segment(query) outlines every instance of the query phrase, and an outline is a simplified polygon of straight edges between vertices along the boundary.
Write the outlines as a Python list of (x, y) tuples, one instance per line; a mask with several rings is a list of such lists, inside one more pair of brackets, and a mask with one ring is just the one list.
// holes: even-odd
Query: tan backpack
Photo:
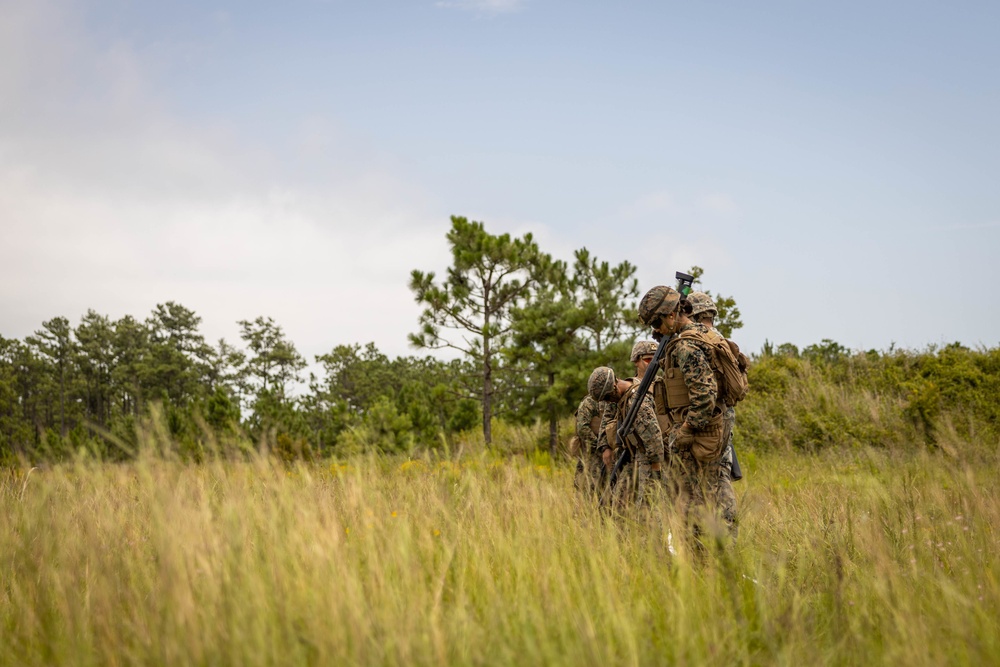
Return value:
[(749, 358), (741, 352), (737, 344), (725, 338), (714, 329), (710, 329), (707, 334), (694, 329), (689, 329), (682, 332), (675, 340), (684, 339), (692, 339), (702, 343), (706, 350), (710, 365), (715, 373), (718, 385), (719, 399), (731, 407), (745, 398), (749, 389), (747, 370), (749, 363)]

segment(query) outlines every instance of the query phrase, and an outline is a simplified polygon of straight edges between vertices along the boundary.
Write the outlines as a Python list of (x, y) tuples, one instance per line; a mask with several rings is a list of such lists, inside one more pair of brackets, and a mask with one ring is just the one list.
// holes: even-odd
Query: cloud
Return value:
[(620, 207), (618, 216), (627, 220), (640, 220), (646, 218), (695, 220), (708, 219), (732, 218), (741, 212), (738, 206), (730, 195), (723, 193), (715, 193), (694, 197), (680, 197), (666, 190), (658, 190), (647, 193)]
[(493, 15), (518, 12), (525, 6), (527, 0), (443, 0), (435, 2), (435, 6), (442, 9), (451, 9), (475, 12), (480, 14)]
[(727, 216), (735, 214), (739, 212), (739, 208), (736, 204), (731, 196), (723, 193), (716, 193), (703, 196), (698, 201), (698, 207), (706, 212), (723, 216)]
[(330, 119), (306, 118), (288, 146), (266, 145), (216, 125), (190, 121), (172, 108), (143, 59), (127, 43), (96, 44), (69, 15), (42, 3), (14, 3), (17, 10), (0, 23), (0, 228), (0, 334), (21, 338), (52, 317), (64, 315), (74, 321), (90, 308), (109, 315), (145, 317), (155, 304), (174, 299), (202, 316), (206, 337), (236, 339), (236, 320), (272, 315), (305, 355), (326, 352), (335, 344), (373, 340), (390, 354), (408, 353), (405, 334), (415, 329), (419, 310), (407, 288), (409, 270), (447, 265), (446, 218), (433, 213), (426, 195), (366, 147), (344, 138), (351, 132)]
[(625, 218), (632, 219), (675, 214), (681, 211), (681, 207), (678, 203), (674, 195), (666, 191), (658, 191), (646, 194), (631, 202), (621, 207), (620, 215)]
[[(732, 266), (733, 260), (723, 241), (703, 234), (680, 234), (668, 232), (651, 232), (645, 236), (642, 243), (635, 246), (629, 259), (639, 267), (638, 277), (645, 290), (654, 285), (663, 284), (674, 285), (674, 271), (686, 271), (691, 267), (696, 265), (706, 269), (706, 276), (709, 281), (717, 280), (722, 270)], [(705, 286), (712, 290), (712, 284)]]

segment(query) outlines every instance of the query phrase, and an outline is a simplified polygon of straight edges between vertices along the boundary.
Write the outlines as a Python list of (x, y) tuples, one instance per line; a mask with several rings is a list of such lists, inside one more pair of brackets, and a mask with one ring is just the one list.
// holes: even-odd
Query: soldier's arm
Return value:
[(607, 440), (607, 427), (613, 416), (613, 410), (603, 401), (600, 405), (605, 406), (602, 414), (601, 425), (595, 447), (595, 451), (600, 454), (607, 449), (614, 449), (615, 443), (609, 444)]
[(653, 401), (647, 394), (643, 399), (636, 418), (634, 431), (642, 442), (646, 456), (653, 466), (664, 461), (664, 450), (661, 431), (656, 416)]
[(582, 450), (588, 452), (592, 452), (597, 445), (597, 435), (593, 433), (591, 426), (591, 420), (598, 410), (596, 402), (588, 400), (583, 403), (577, 411), (576, 422), (576, 433), (580, 441)]
[(718, 393), (716, 379), (708, 360), (703, 350), (692, 343), (683, 343), (678, 346), (677, 361), (683, 375), (690, 399), (690, 404), (685, 421), (693, 429), (699, 429), (707, 427), (711, 419), (715, 406)]

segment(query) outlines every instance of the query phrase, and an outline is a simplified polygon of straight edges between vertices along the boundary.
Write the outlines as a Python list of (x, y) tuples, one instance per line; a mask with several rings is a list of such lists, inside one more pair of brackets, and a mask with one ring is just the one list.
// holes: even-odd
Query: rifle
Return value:
[[(631, 460), (632, 452), (626, 440), (632, 433), (641, 404), (659, 370), (659, 364), (663, 357), (668, 344), (673, 339), (673, 335), (661, 339), (653, 359), (648, 365), (638, 388), (635, 393), (632, 403), (622, 423), (617, 427), (616, 446), (621, 448), (621, 452), (609, 477), (609, 487), (613, 489), (616, 484), (621, 471)], [(678, 282), (677, 290), (680, 294), (682, 301), (692, 292), (693, 276), (680, 272), (676, 272), (675, 277)], [(654, 332), (654, 338), (659, 335)]]
[(609, 487), (614, 489), (621, 471), (631, 461), (632, 453), (626, 439), (632, 434), (636, 417), (642, 402), (659, 369), (659, 362), (663, 358), (668, 342), (674, 337), (671, 336), (661, 340), (652, 361), (648, 365), (629, 409), (621, 424), (617, 427), (616, 440), (616, 446), (620, 448), (621, 452), (611, 472), (609, 479)]

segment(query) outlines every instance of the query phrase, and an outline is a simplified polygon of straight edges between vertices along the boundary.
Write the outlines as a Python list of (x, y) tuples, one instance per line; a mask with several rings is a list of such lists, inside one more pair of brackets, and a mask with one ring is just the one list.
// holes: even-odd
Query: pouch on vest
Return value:
[(568, 445), (569, 455), (575, 458), (580, 454), (581, 442), (578, 436), (575, 435), (570, 438)]
[(664, 370), (664, 381), (666, 397), (666, 403), (669, 409), (673, 409), (682, 408), (690, 405), (690, 399), (687, 387), (680, 369), (675, 367), (669, 367)]
[(669, 414), (666, 387), (662, 377), (658, 377), (653, 381), (652, 388), (654, 410), (661, 432), (665, 438), (673, 426)]
[(706, 463), (718, 460), (721, 456), (726, 444), (723, 437), (725, 429), (723, 415), (719, 414), (714, 415), (706, 427), (693, 432), (694, 440), (691, 446), (691, 452), (695, 459), (702, 463)]

